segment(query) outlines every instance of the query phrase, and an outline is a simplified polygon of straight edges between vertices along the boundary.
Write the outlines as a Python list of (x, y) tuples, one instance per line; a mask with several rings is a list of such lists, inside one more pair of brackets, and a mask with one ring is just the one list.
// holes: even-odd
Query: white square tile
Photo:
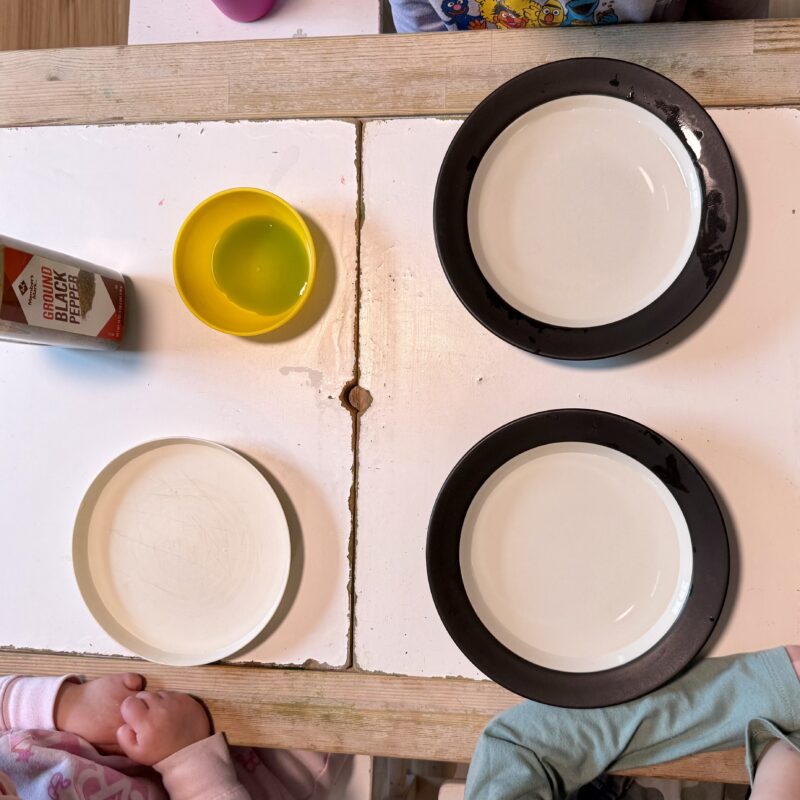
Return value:
[[(295, 560), (292, 607), (267, 639), (241, 656), (243, 660), (298, 665), (310, 660), (341, 667), (348, 660), (350, 495), (352, 476), (352, 422), (338, 395), (353, 374), (356, 254), (356, 127), (344, 121), (258, 122), (9, 129), (0, 131), (0, 215), (4, 234), (114, 268), (133, 279), (133, 350), (99, 353), (0, 343), (0, 537), (6, 574), (0, 585), (0, 645), (95, 653), (119, 653), (121, 649), (100, 630), (82, 604), (71, 570), (71, 530), (80, 499), (96, 473), (118, 454), (143, 441), (172, 436), (192, 436), (219, 441), (251, 457), (272, 475), (291, 501), (302, 535), (302, 557)], [(268, 188), (292, 203), (309, 222), (319, 253), (318, 281), (309, 302), (295, 322), (259, 342), (220, 334), (202, 325), (183, 305), (172, 282), (171, 247), (180, 224), (195, 204), (218, 190), (241, 185)]]

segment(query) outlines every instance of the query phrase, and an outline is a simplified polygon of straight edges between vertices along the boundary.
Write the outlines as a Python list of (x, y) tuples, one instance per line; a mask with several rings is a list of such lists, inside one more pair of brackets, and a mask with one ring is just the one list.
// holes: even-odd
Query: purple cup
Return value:
[(234, 20), (242, 22), (250, 22), (261, 18), (267, 14), (275, 4), (276, 0), (211, 0), (225, 15)]

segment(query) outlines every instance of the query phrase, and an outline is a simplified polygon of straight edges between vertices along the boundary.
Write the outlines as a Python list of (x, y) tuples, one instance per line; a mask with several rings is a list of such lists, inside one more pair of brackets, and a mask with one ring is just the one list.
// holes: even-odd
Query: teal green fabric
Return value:
[(491, 721), (479, 740), (468, 775), (465, 800), (559, 800), (604, 772), (646, 766), (702, 752), (746, 746), (750, 773), (767, 743), (777, 736), (798, 747), (800, 743), (800, 683), (784, 647), (768, 651), (700, 661), (672, 683), (636, 701), (612, 707), (593, 709), (565, 709), (527, 701)]

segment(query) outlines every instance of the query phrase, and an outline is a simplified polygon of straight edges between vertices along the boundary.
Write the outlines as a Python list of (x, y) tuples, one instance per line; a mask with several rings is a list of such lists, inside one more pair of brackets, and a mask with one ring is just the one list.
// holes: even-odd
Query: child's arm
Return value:
[(123, 700), (141, 690), (144, 684), (141, 676), (134, 673), (125, 673), (83, 682), (76, 676), (44, 677), (0, 676), (0, 731), (41, 729), (65, 731), (78, 735), (98, 748), (119, 752), (115, 734), (122, 721), (119, 708)]
[[(468, 776), (466, 800), (507, 800), (524, 797), (528, 800), (559, 800), (609, 769), (626, 769), (655, 764), (700, 752), (725, 749), (745, 744), (745, 728), (752, 719), (766, 718), (784, 732), (800, 731), (800, 687), (793, 665), (784, 648), (771, 651), (702, 661), (667, 686), (637, 701), (609, 708), (573, 710), (526, 702), (493, 720), (480, 739)], [(751, 771), (769, 738), (750, 741)]]
[(224, 736), (219, 732), (182, 749), (153, 766), (162, 776), (163, 782), (171, 800), (231, 800), (250, 800), (250, 795), (238, 780)]
[[(0, 732), (15, 730), (54, 730), (67, 731), (79, 735), (96, 746), (118, 751), (115, 732), (121, 721), (119, 706), (123, 699), (141, 688), (143, 684), (142, 677), (131, 672), (82, 683), (77, 676), (46, 677), (0, 676)], [(0, 771), (0, 800), (19, 800), (14, 784), (8, 776)]]
[(117, 732), (117, 740), (124, 753), (135, 762), (153, 767), (161, 774), (165, 788), (172, 800), (250, 800), (249, 794), (239, 782), (232, 764), (226, 743), (221, 733), (210, 737), (210, 723), (205, 711), (199, 703), (188, 695), (172, 692), (139, 692), (136, 696), (125, 700), (120, 708), (124, 723)]

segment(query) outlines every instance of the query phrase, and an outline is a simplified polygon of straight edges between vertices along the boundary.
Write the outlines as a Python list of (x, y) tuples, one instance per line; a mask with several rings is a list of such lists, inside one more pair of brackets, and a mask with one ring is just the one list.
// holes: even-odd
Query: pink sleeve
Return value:
[(155, 769), (161, 774), (165, 788), (171, 800), (250, 800), (250, 796), (238, 780), (230, 756), (224, 735), (220, 733), (200, 741), (181, 750), (155, 765)]
[(48, 677), (36, 677), (4, 676), (0, 679), (0, 731), (15, 729), (34, 729), (55, 730), (54, 713), (55, 702), (59, 691), (63, 683), (68, 680), (79, 680), (74, 676)]

